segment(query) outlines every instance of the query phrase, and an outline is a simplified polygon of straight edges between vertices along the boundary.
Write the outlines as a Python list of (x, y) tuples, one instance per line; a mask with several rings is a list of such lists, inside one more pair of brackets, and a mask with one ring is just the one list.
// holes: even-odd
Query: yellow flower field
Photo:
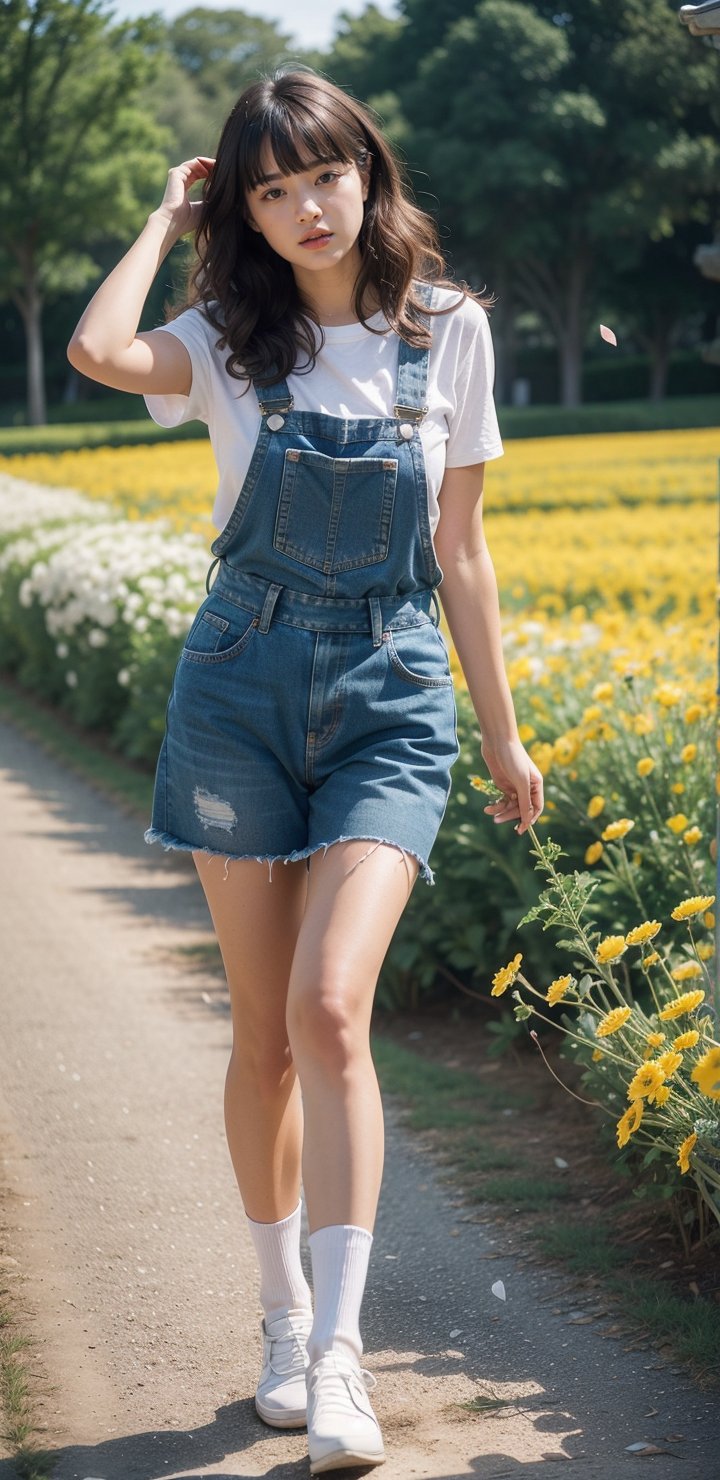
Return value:
[[(710, 631), (714, 618), (719, 432), (709, 429), (579, 436), (506, 441), (505, 457), (488, 464), (485, 483), (485, 526), (506, 613), (520, 606), (524, 615), (548, 623), (547, 640), (553, 640), (552, 617), (582, 621), (590, 615), (603, 629), (603, 646), (627, 635), (639, 651), (646, 652), (661, 621), (666, 651), (681, 642), (674, 623), (690, 617)], [(91, 496), (113, 499), (130, 519), (165, 514), (178, 530), (198, 532), (210, 544), (216, 533), (210, 517), (218, 475), (207, 439), (144, 446), (0, 458), (0, 470), (44, 484), (75, 488)]]

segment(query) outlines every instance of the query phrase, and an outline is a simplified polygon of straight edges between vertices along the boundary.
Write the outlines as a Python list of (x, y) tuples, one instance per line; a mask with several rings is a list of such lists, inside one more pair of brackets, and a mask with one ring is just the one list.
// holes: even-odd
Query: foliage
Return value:
[[(551, 882), (519, 923), (519, 927), (541, 918), (544, 931), (558, 925), (570, 933), (556, 945), (573, 952), (572, 969), (558, 976), (541, 993), (521, 970), (522, 952), (493, 976), (492, 995), (501, 996), (517, 981), (525, 989), (512, 991), (515, 1018), (524, 1023), (533, 1016), (559, 1027), (566, 1037), (565, 1053), (583, 1066), (582, 1082), (597, 1108), (615, 1123), (616, 1142), (639, 1197), (679, 1198), (681, 1229), (708, 1214), (720, 1225), (720, 1040), (717, 1028), (713, 943), (705, 939), (706, 930), (714, 927), (713, 894), (686, 894), (671, 906), (653, 897), (658, 918), (636, 919), (644, 912), (639, 898), (633, 926), (608, 933), (606, 918), (598, 929), (584, 916), (601, 880), (585, 872), (561, 873), (556, 864), (565, 851), (549, 837), (542, 842), (531, 826), (532, 853)], [(690, 1174), (695, 1191), (688, 1204), (680, 1179)], [(552, 1017), (538, 1009), (533, 998), (552, 1010), (563, 1005), (567, 1010)], [(615, 976), (621, 961), (624, 969), (622, 983)], [(493, 795), (497, 790), (489, 783), (483, 790)]]

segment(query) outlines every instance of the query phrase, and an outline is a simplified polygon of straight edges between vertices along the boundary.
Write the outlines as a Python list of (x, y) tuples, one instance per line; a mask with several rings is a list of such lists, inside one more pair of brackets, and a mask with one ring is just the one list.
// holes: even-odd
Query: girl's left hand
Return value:
[(494, 782), (504, 793), (503, 798), (485, 807), (484, 812), (492, 814), (494, 823), (500, 823), (517, 818), (521, 819), (515, 830), (521, 835), (542, 814), (544, 803), (543, 776), (530, 757), (519, 739), (492, 744), (484, 739), (481, 745), (481, 753)]

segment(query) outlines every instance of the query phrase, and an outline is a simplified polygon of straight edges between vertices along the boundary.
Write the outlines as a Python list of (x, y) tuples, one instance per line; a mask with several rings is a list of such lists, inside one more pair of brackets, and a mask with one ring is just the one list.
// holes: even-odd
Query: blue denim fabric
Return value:
[[(424, 413), (429, 352), (401, 343), (393, 418), (348, 418), (294, 411), (285, 381), (256, 390), (263, 420), (250, 466), (228, 524), (213, 544), (207, 595), (193, 621), (176, 667), (157, 768), (151, 824), (144, 839), (162, 846), (269, 862), (295, 862), (335, 842), (358, 838), (392, 844), (417, 858), (426, 883), (435, 883), (427, 861), (448, 803), (451, 768), (459, 754), (456, 707), (447, 649), (430, 607), (440, 616), (435, 588), (443, 578), (432, 547), (424, 460), (418, 427)], [(420, 285), (425, 303), (431, 303), (431, 285)]]

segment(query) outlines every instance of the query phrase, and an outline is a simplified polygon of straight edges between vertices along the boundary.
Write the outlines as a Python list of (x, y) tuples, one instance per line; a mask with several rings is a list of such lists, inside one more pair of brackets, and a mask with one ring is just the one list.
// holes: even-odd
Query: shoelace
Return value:
[(364, 1384), (366, 1392), (372, 1391), (377, 1385), (377, 1378), (367, 1369), (358, 1369), (332, 1366), (328, 1365), (323, 1370), (322, 1397), (331, 1399), (334, 1397), (344, 1399), (346, 1394), (346, 1385), (351, 1386), (353, 1379)]
[(273, 1337), (268, 1333), (270, 1344), (269, 1366), (276, 1375), (287, 1375), (296, 1371), (302, 1373), (305, 1369), (306, 1344), (312, 1325), (311, 1320), (306, 1323), (297, 1322), (295, 1328), (282, 1335)]

